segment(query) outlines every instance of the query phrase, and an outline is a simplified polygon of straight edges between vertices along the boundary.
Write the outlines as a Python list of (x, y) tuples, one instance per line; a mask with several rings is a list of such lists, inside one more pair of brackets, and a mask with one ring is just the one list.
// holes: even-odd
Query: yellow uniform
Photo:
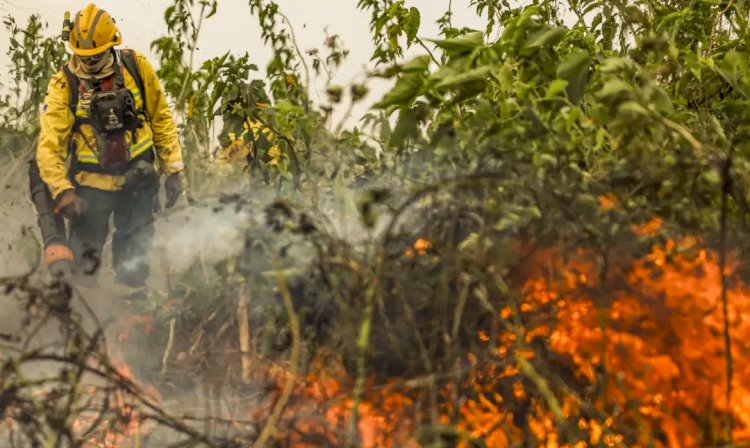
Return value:
[[(244, 166), (247, 164), (247, 157), (249, 154), (256, 155), (255, 144), (259, 141), (261, 132), (269, 142), (273, 142), (274, 133), (258, 121), (248, 119), (243, 126), (244, 130), (239, 137), (232, 133), (229, 134), (230, 144), (218, 153), (215, 160), (216, 163), (224, 165), (233, 162), (237, 162)], [(278, 146), (272, 145), (268, 151), (268, 156), (271, 158), (270, 165), (276, 164), (280, 152)], [(252, 129), (253, 137), (253, 143), (249, 143), (245, 141), (245, 135)]]
[(64, 259), (51, 261), (69, 263), (74, 279), (95, 286), (99, 256), (87, 255), (92, 249), (100, 255), (110, 232), (110, 220), (115, 222), (112, 238), (112, 261), (116, 282), (134, 289), (126, 298), (142, 299), (147, 297), (146, 284), (150, 269), (147, 256), (155, 230), (153, 214), (160, 185), (149, 164), (157, 165), (167, 177), (164, 183), (167, 208), (173, 207), (183, 192), (181, 175), (183, 160), (175, 123), (164, 92), (153, 68), (144, 56), (132, 50), (114, 50), (123, 40), (111, 14), (90, 3), (70, 21), (70, 14), (66, 13), (62, 35), (74, 55), (50, 81), (40, 117), (40, 134), (36, 156), (39, 176), (55, 200), (55, 212), (68, 220), (68, 252)]
[[(123, 187), (124, 176), (101, 169), (98, 162), (98, 153), (93, 128), (87, 124), (81, 124), (78, 130), (74, 130), (75, 117), (69, 104), (70, 93), (66, 75), (61, 69), (50, 81), (44, 106), (40, 117), (41, 131), (37, 151), (37, 160), (41, 177), (49, 188), (53, 198), (57, 198), (61, 193), (74, 187), (69, 177), (66, 162), (69, 155), (75, 159), (68, 161), (76, 166), (75, 181), (80, 185), (107, 191), (117, 191)], [(144, 85), (145, 103), (135, 80), (127, 70), (119, 64), (123, 77), (124, 87), (131, 91), (134, 97), (137, 110), (145, 107), (149, 120), (131, 136), (130, 160), (136, 160), (154, 152), (160, 168), (164, 174), (169, 175), (183, 170), (183, 160), (176, 127), (168, 102), (154, 69), (144, 56), (136, 52), (137, 65)], [(78, 95), (79, 100), (76, 109), (77, 118), (87, 118), (88, 111), (82, 105), (85, 95)]]

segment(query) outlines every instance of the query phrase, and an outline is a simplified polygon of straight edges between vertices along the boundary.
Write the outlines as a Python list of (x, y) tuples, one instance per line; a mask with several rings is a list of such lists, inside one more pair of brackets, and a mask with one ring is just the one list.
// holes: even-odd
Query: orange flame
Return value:
[[(439, 422), (455, 431), (455, 446), (468, 448), (480, 440), (486, 447), (515, 446), (533, 436), (532, 446), (555, 448), (579, 448), (601, 445), (623, 447), (627, 440), (621, 425), (639, 428), (632, 445), (665, 448), (706, 445), (705, 433), (721, 434), (730, 415), (734, 423), (732, 436), (736, 442), (750, 441), (750, 366), (750, 341), (738, 336), (750, 333), (750, 286), (738, 283), (728, 290), (729, 312), (735, 369), (731, 404), (727, 402), (720, 272), (715, 254), (697, 248), (693, 239), (653, 247), (649, 254), (627, 267), (611, 267), (606, 276), (599, 275), (597, 262), (582, 249), (564, 260), (550, 251), (540, 251), (547, 270), (532, 275), (523, 283), (523, 297), (518, 305), (499, 309), (500, 323), (495, 332), (479, 331), (476, 341), (501, 361), (483, 365), (477, 353), (466, 353), (464, 361), (470, 372), (461, 384), (447, 386), (440, 391)], [(295, 393), (282, 418), (291, 446), (302, 448), (342, 444), (351, 417), (353, 380), (346, 373), (340, 355), (315, 356), (308, 374), (297, 379)], [(370, 379), (358, 408), (359, 447), (418, 447), (417, 429), (428, 416), (415, 406), (422, 389), (395, 381), (376, 387)], [(568, 381), (592, 386), (589, 397), (571, 391), (553, 396), (564, 418), (580, 431), (581, 440), (566, 444), (561, 440), (556, 418), (518, 360), (541, 366), (550, 359), (558, 360), (552, 366), (571, 370)], [(262, 373), (280, 388), (291, 379), (284, 365), (273, 365)], [(651, 236), (660, 230), (663, 221), (657, 219), (630, 229), (638, 235)], [(432, 245), (421, 237), (408, 249), (413, 256), (426, 253)], [(130, 437), (138, 430), (136, 414), (120, 433)], [(517, 312), (523, 316), (524, 329), (511, 330)], [(536, 341), (543, 341), (549, 352), (543, 355), (533, 348)], [(450, 399), (454, 387), (462, 388), (461, 400)], [(268, 409), (263, 407), (254, 414), (261, 423)], [(122, 446), (110, 441), (96, 447)], [(132, 319), (145, 327), (150, 326), (147, 320)], [(133, 377), (125, 364), (120, 372)], [(600, 199), (603, 208), (614, 206)], [(608, 284), (598, 284), (605, 277)]]

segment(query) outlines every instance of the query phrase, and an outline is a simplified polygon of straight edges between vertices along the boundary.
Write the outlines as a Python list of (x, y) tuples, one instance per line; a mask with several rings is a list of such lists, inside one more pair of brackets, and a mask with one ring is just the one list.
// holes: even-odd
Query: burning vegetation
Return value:
[[(449, 9), (437, 22), (439, 40), (422, 40), (421, 12), (400, 1), (360, 0), (356, 5), (371, 16), (372, 68), (365, 81), (343, 88), (332, 80), (349, 53), (338, 35), (328, 35), (321, 49), (302, 51), (275, 1), (251, 0), (248, 7), (274, 56), (261, 78), (249, 57), (227, 54), (193, 66), (201, 25), (224, 7), (224, 2), (175, 0), (165, 12), (166, 34), (153, 43), (160, 78), (176, 112), (190, 192), (187, 203), (158, 215), (156, 251), (147, 297), (139, 302), (117, 302), (105, 287), (91, 293), (39, 274), (33, 218), (16, 186), (25, 184), (20, 167), (32, 155), (45, 84), (66, 58), (64, 48), (35, 16), (23, 27), (8, 17), (13, 86), (0, 107), (1, 160), (9, 165), (0, 196), (3, 220), (0, 286), (0, 447), (238, 447), (462, 447), (655, 447), (741, 447), (750, 442), (750, 295), (747, 232), (750, 228), (750, 87), (748, 6), (746, 2), (576, 1), (563, 8), (559, 2), (471, 1), (469, 7), (486, 20), (486, 30), (467, 30)], [(367, 95), (370, 78), (390, 78), (392, 86), (355, 127), (332, 121), (340, 104), (346, 117)], [(328, 98), (312, 101), (311, 87), (324, 82)], [(22, 229), (5, 217), (16, 206)], [(430, 51), (405, 61), (406, 50)], [(17, 262), (26, 248), (32, 266)]]
[[(412, 301), (385, 293), (371, 316), (370, 345), (401, 338), (401, 346), (368, 347), (370, 369), (358, 378), (361, 341), (344, 341), (335, 330), (315, 336), (310, 332), (320, 322), (305, 316), (304, 294), (281, 269), (276, 270), (276, 299), (286, 304), (289, 339), (263, 354), (261, 331), (244, 332), (235, 319), (221, 337), (222, 352), (208, 357), (208, 335), (181, 334), (183, 324), (153, 322), (151, 315), (124, 314), (115, 320), (110, 341), (101, 327), (87, 331), (73, 302), (80, 299), (64, 283), (37, 290), (26, 277), (5, 281), (6, 293), (17, 298), (24, 311), (24, 331), (4, 337), (2, 388), (3, 433), (7, 440), (39, 446), (117, 447), (126, 446), (174, 446), (180, 440), (202, 446), (360, 446), (364, 447), (475, 446), (499, 447), (522, 446), (564, 447), (627, 446), (685, 447), (720, 441), (730, 424), (734, 440), (750, 440), (750, 376), (743, 364), (749, 348), (738, 338), (732, 338), (732, 390), (725, 390), (728, 363), (723, 340), (722, 281), (717, 256), (693, 238), (655, 242), (653, 221), (630, 229), (637, 238), (654, 241), (641, 256), (612, 258), (604, 268), (592, 250), (530, 249), (527, 243), (513, 245), (529, 255), (516, 263), (506, 285), (471, 281), (465, 272), (448, 280), (455, 286), (446, 328), (433, 348), (428, 333), (436, 316)], [(446, 268), (444, 249), (419, 236), (387, 264), (381, 278), (370, 286), (390, 288), (408, 270), (408, 279)], [(750, 290), (739, 281), (727, 289), (728, 321), (737, 334), (746, 330)], [(33, 347), (39, 328), (53, 321), (59, 328), (63, 343)], [(160, 362), (144, 363), (138, 339), (160, 341), (167, 351), (147, 354)], [(327, 253), (357, 277), (359, 261)], [(246, 307), (252, 305), (246, 283), (231, 288)], [(340, 313), (324, 317), (324, 325), (347, 330)], [(319, 271), (304, 276), (307, 286), (322, 281), (326, 274)], [(408, 313), (406, 325), (388, 316), (394, 313)], [(226, 316), (248, 318), (238, 306)], [(732, 277), (736, 266), (727, 264), (724, 275)], [(414, 343), (414, 353), (394, 353)], [(435, 298), (439, 289), (424, 292)]]

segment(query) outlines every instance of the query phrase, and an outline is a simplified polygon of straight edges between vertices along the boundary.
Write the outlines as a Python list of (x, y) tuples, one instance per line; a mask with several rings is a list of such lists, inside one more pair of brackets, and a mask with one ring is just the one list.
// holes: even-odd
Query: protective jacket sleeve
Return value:
[(40, 134), (37, 148), (36, 157), (41, 177), (49, 189), (54, 200), (63, 192), (74, 187), (67, 175), (66, 159), (68, 154), (68, 140), (74, 121), (74, 116), (70, 109), (67, 82), (64, 74), (60, 71), (49, 82), (44, 104), (40, 116)]
[(147, 111), (150, 118), (156, 152), (162, 171), (167, 175), (182, 171), (184, 167), (182, 150), (179, 142), (177, 128), (167, 98), (154, 69), (146, 58), (137, 52), (138, 65), (144, 85)]

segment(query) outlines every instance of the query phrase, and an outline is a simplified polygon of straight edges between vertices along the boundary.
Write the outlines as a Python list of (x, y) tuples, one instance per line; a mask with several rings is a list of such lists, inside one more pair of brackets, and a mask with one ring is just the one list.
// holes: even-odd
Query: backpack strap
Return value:
[[(78, 120), (76, 114), (77, 112), (77, 107), (79, 99), (80, 87), (80, 83), (78, 77), (73, 74), (66, 63), (62, 68), (67, 80), (69, 93), (69, 107), (77, 123)], [(76, 128), (76, 124), (74, 124), (74, 129)]]
[(140, 73), (135, 52), (129, 49), (123, 49), (118, 51), (120, 55), (121, 62), (125, 68), (133, 78), (140, 92), (143, 103), (143, 111), (146, 118), (150, 123), (150, 118), (146, 106), (146, 99), (144, 83)]
[[(63, 65), (62, 70), (67, 80), (69, 95), (69, 108), (74, 117), (74, 121), (72, 127), (72, 132), (77, 132), (78, 128), (80, 127), (81, 121), (77, 115), (77, 111), (80, 91), (80, 83), (78, 77), (73, 74), (67, 63)], [(69, 179), (77, 188), (78, 184), (75, 178), (78, 162), (74, 154), (75, 152), (72, 138), (68, 138), (68, 152), (67, 156), (70, 161), (70, 167), (68, 173)]]

